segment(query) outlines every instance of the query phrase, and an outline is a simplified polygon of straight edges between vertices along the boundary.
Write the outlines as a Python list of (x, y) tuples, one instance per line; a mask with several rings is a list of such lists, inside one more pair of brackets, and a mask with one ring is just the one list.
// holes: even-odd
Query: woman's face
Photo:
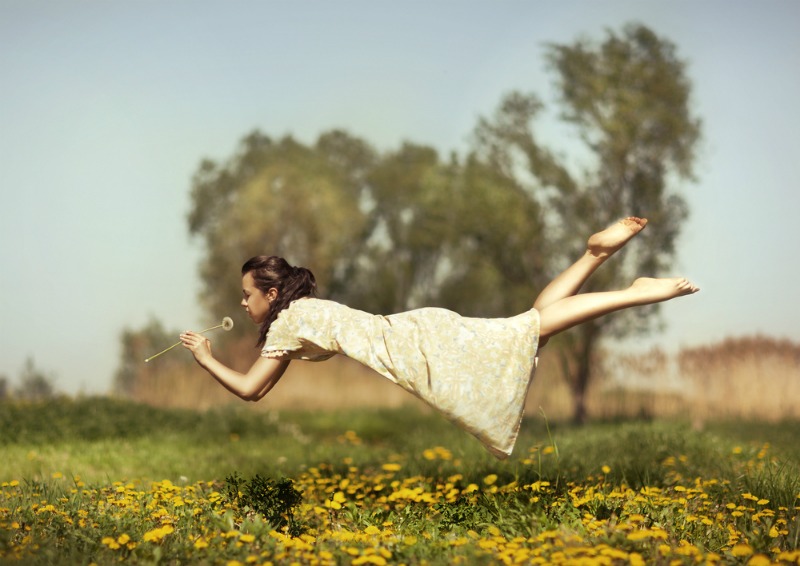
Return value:
[(277, 290), (273, 288), (266, 294), (255, 286), (255, 281), (251, 273), (246, 273), (242, 279), (242, 287), (243, 297), (241, 305), (246, 311), (248, 315), (256, 324), (260, 324), (265, 320), (269, 313), (272, 302), (277, 295)]

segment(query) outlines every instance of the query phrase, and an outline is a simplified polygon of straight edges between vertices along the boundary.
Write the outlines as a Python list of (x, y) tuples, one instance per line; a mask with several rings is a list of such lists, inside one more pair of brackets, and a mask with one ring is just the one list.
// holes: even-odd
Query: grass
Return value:
[(800, 563), (800, 424), (716, 423), (699, 432), (680, 422), (597, 423), (581, 428), (547, 423), (540, 417), (527, 418), (514, 456), (503, 463), (488, 455), (479, 443), (435, 414), (412, 409), (263, 413), (242, 405), (203, 412), (157, 409), (103, 397), (32, 404), (0, 404), (0, 564), (105, 564), (125, 560), (147, 564), (396, 564), (595, 563), (599, 564)]

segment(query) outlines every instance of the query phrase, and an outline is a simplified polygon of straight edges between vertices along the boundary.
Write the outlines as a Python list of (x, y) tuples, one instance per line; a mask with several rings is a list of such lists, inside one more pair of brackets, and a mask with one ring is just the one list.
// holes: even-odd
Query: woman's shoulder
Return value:
[(333, 308), (342, 307), (341, 304), (331, 300), (314, 297), (304, 297), (292, 301), (288, 308), (293, 309), (300, 310)]
[(336, 301), (312, 297), (294, 300), (285, 311), (289, 311), (286, 316), (296, 321), (312, 322), (316, 324), (324, 325), (326, 321), (332, 323), (346, 321), (359, 320), (376, 316), (367, 312), (356, 309)]
[(311, 316), (316, 317), (324, 316), (328, 313), (333, 313), (349, 308), (340, 303), (326, 299), (322, 299), (314, 297), (307, 297), (295, 300), (278, 315), (279, 319), (283, 315), (290, 318)]

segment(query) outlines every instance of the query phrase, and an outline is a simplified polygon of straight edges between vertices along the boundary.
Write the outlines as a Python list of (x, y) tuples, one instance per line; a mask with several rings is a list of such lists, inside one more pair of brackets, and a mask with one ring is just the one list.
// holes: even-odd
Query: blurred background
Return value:
[[(440, 305), (474, 316), (508, 316), (528, 307), (545, 282), (577, 256), (588, 234), (629, 213), (650, 217), (648, 229), (592, 282), (590, 290), (619, 287), (638, 275), (686, 275), (702, 288), (700, 295), (589, 325), (548, 345), (529, 400), (529, 409), (567, 418), (678, 414), (690, 408), (696, 419), (741, 415), (772, 419), (800, 416), (800, 313), (795, 288), (799, 268), (791, 249), (800, 232), (793, 216), (800, 209), (799, 106), (800, 3), (789, 1), (745, 2), (590, 1), (538, 2), (374, 2), (308, 3), (189, 1), (185, 2), (4, 1), (0, 22), (0, 210), (0, 322), (0, 397), (113, 394), (157, 404), (202, 407), (234, 401), (178, 349), (145, 366), (143, 359), (176, 341), (180, 330), (210, 326), (231, 315), (237, 324), (233, 332), (213, 335), (216, 353), (239, 368), (253, 361), (255, 333), (239, 309), (239, 267), (251, 254), (277, 254), (315, 271), (324, 295), (382, 315), (422, 305)], [(336, 360), (322, 364), (296, 364), (263, 407), (392, 404), (414, 399), (354, 364)]]

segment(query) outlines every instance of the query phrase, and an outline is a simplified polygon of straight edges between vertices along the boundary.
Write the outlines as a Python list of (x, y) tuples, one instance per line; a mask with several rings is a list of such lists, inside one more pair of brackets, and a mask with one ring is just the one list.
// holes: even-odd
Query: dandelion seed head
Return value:
[(234, 323), (232, 319), (229, 317), (224, 317), (222, 320), (222, 326), (223, 330), (228, 331), (229, 331), (234, 327)]

